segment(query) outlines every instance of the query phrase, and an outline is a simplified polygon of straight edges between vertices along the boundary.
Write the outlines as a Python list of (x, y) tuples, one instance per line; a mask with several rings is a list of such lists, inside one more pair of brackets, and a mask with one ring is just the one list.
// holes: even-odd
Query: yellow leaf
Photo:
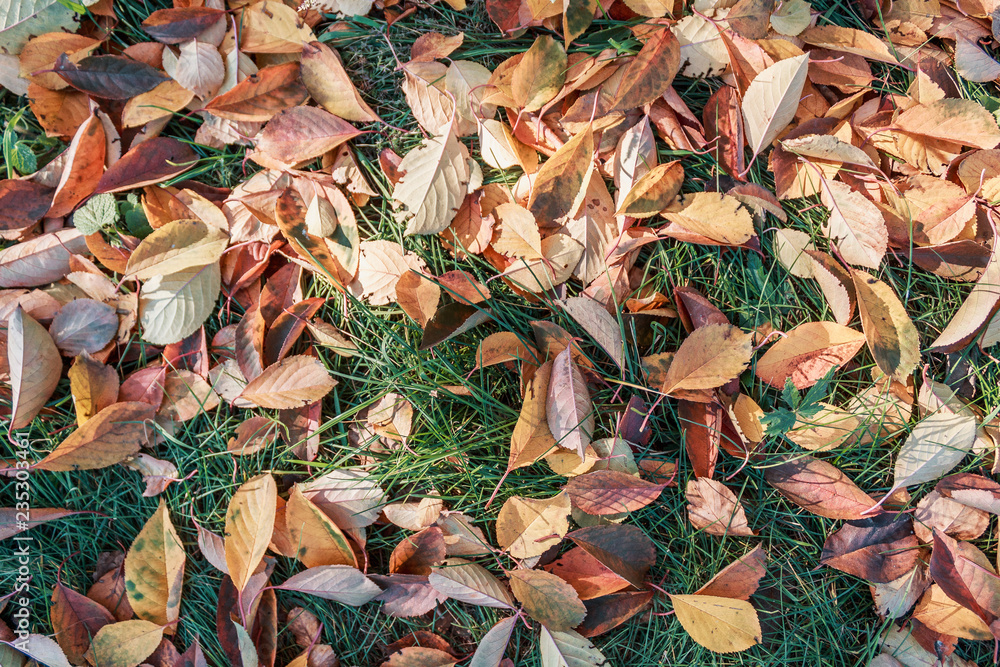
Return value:
[(670, 595), (678, 620), (694, 641), (714, 652), (723, 653), (731, 653), (745, 650), (759, 643), (762, 637), (760, 625), (756, 610), (748, 602), (736, 599), (699, 595)]
[(552, 546), (560, 542), (569, 529), (568, 519), (571, 507), (569, 496), (563, 491), (555, 496), (545, 499), (535, 500), (514, 496), (506, 501), (497, 518), (497, 538), (500, 545), (516, 558), (528, 558), (540, 555)]
[(273, 479), (268, 473), (253, 478), (241, 486), (234, 495), (227, 509), (225, 528), (225, 551), (227, 568), (238, 591), (242, 590), (263, 558), (269, 544), (274, 527), (277, 502), (277, 489)]
[(125, 586), (130, 605), (138, 618), (166, 627), (162, 630), (168, 634), (174, 634), (179, 616), (186, 552), (170, 520), (165, 501), (161, 499), (158, 508), (134, 540), (125, 559)]
[(326, 565), (346, 565), (357, 568), (357, 561), (346, 537), (336, 524), (310, 500), (304, 496), (297, 484), (292, 489), (285, 510), (285, 518), (292, 544), (297, 551), (297, 557), (309, 568)]

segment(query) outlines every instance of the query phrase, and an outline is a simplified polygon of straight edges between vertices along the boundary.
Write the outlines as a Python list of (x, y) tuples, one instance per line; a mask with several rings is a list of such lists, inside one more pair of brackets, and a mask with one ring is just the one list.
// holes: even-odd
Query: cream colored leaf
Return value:
[(411, 271), (423, 272), (426, 267), (423, 261), (416, 254), (404, 251), (398, 243), (382, 240), (361, 242), (360, 247), (360, 255), (358, 271), (355, 280), (347, 287), (356, 297), (367, 300), (372, 306), (385, 305), (396, 301), (396, 285), (401, 275)]
[(344, 565), (330, 565), (310, 568), (293, 576), (275, 588), (303, 593), (355, 607), (365, 604), (381, 593), (379, 587), (356, 568)]
[(428, 139), (419, 147), (409, 152), (399, 165), (399, 170), (405, 174), (396, 184), (392, 196), (398, 207), (395, 217), (398, 222), (407, 224), (405, 235), (420, 234), (437, 234), (447, 229), (466, 195), (470, 177), (469, 167), (466, 156), (453, 132), (448, 128), (444, 136), (435, 136)]
[(482, 637), (469, 664), (469, 667), (499, 667), (502, 660), (517, 621), (517, 616), (510, 616), (499, 621)]
[(144, 340), (155, 345), (165, 345), (179, 342), (199, 329), (215, 308), (221, 285), (221, 273), (219, 263), (215, 262), (204, 266), (194, 266), (166, 275), (157, 275), (143, 283), (139, 297), (139, 316)]
[(780, 264), (793, 275), (802, 278), (814, 278), (814, 262), (805, 251), (815, 249), (810, 236), (806, 233), (798, 230), (781, 228), (775, 231), (774, 242), (775, 255)]
[(720, 31), (716, 21), (711, 21), (700, 15), (691, 15), (683, 18), (671, 27), (680, 45), (680, 55), (681, 63), (680, 74), (692, 78), (703, 78), (721, 76), (731, 62), (726, 46), (720, 35)]
[(438, 592), (458, 601), (473, 605), (505, 609), (513, 609), (513, 600), (504, 585), (492, 574), (482, 566), (459, 558), (452, 558), (447, 560), (443, 566), (434, 568), (428, 578), (430, 585)]
[(270, 474), (263, 474), (249, 480), (238, 488), (230, 502), (226, 513), (225, 530), (225, 551), (227, 568), (237, 590), (242, 591), (261, 561), (269, 545), (274, 528), (277, 500), (277, 487)]
[[(971, 291), (943, 331), (932, 344), (930, 348), (947, 350), (965, 344), (986, 322), (1000, 298), (1000, 243), (994, 243), (988, 265)], [(988, 327), (981, 344), (985, 348), (995, 342)], [(992, 320), (996, 323), (998, 315), (994, 315)]]
[(619, 209), (635, 183), (658, 164), (656, 146), (648, 116), (643, 116), (642, 120), (624, 133), (619, 141), (614, 157), (613, 170), (614, 182), (617, 189), (615, 204)]
[(493, 214), (499, 225), (499, 236), (493, 243), (493, 250), (513, 258), (538, 259), (543, 256), (540, 233), (534, 215), (524, 207), (513, 203), (502, 203), (493, 210)]
[(405, 77), (401, 85), (406, 101), (419, 125), (428, 133), (435, 136), (443, 136), (447, 134), (449, 126), (455, 116), (455, 105), (453, 99), (446, 92), (445, 85), (448, 69), (443, 63), (433, 61), (429, 62), (412, 62), (405, 65), (403, 69)]
[(871, 268), (878, 268), (885, 254), (888, 243), (888, 232), (885, 221), (880, 210), (869, 200), (842, 182), (822, 179), (821, 201), (831, 212), (823, 226), (824, 232), (847, 262)]
[(706, 477), (701, 477), (689, 481), (686, 488), (687, 508), (689, 519), (694, 527), (711, 535), (724, 536), (728, 535), (741, 536), (751, 536), (756, 535), (749, 527), (745, 511), (734, 493), (720, 482)]
[(937, 479), (946, 474), (960, 462), (970, 450), (976, 439), (976, 420), (972, 416), (949, 414), (942, 411), (931, 415), (920, 421), (913, 430), (900, 450), (894, 468), (894, 479), (893, 490), (912, 486)]
[(551, 630), (542, 625), (540, 641), (541, 667), (603, 667), (609, 664), (607, 659), (594, 645), (591, 641), (573, 630), (562, 632)]
[(760, 72), (751, 83), (743, 98), (742, 109), (750, 146), (754, 154), (758, 154), (777, 137), (780, 133), (794, 118), (805, 83), (808, 70), (809, 54), (804, 54), (782, 60)]
[(60, 280), (71, 271), (69, 260), (71, 254), (84, 254), (88, 252), (85, 239), (79, 230), (72, 228), (44, 234), (0, 250), (0, 288), (33, 287), (45, 285)]
[[(167, 73), (185, 88), (191, 91), (198, 97), (204, 100), (211, 99), (219, 90), (223, 83), (225, 76), (225, 64), (217, 48), (209, 43), (192, 39), (181, 44), (179, 48), (179, 56), (174, 67)], [(164, 66), (169, 61), (164, 58)]]
[(624, 345), (619, 322), (605, 308), (592, 298), (585, 296), (569, 297), (563, 302), (563, 306), (573, 319), (592, 337), (620, 368), (624, 368)]
[(701, 595), (670, 595), (678, 621), (695, 642), (714, 652), (721, 653), (731, 653), (745, 650), (759, 643), (763, 639), (757, 613), (750, 603), (743, 600)]
[(290, 409), (307, 405), (323, 398), (337, 384), (320, 359), (305, 355), (293, 355), (267, 368), (244, 388), (241, 397), (251, 401), (261, 407), (272, 409)]

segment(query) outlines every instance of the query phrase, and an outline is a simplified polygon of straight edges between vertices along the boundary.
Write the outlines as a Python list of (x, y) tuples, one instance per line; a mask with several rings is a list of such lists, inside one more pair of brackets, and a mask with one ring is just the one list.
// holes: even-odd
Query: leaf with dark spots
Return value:
[(831, 567), (874, 583), (887, 583), (903, 575), (914, 567), (919, 559), (918, 540), (913, 530), (911, 517), (889, 513), (866, 519), (847, 522), (841, 529), (829, 536), (824, 544), (820, 562)]
[(0, 230), (5, 231), (24, 229), (39, 221), (45, 216), (52, 202), (54, 189), (32, 181), (10, 179), (0, 182), (0, 210), (3, 214), (0, 218)]
[(119, 192), (158, 183), (178, 176), (191, 167), (198, 159), (197, 154), (186, 144), (176, 139), (165, 137), (153, 137), (132, 148), (104, 173), (97, 186), (95, 194)]
[(179, 7), (158, 10), (149, 15), (141, 24), (145, 32), (155, 39), (166, 44), (178, 44), (196, 37), (214, 24), (226, 14), (223, 10), (206, 7)]
[(489, 311), (485, 311), (480, 307), (459, 303), (451, 303), (439, 308), (428, 322), (419, 346), (419, 350), (424, 351), (466, 331), (490, 319)]
[(584, 620), (575, 630), (584, 637), (590, 638), (607, 632), (621, 625), (639, 613), (645, 610), (652, 602), (654, 595), (653, 591), (647, 590), (640, 591), (623, 591), (604, 596), (583, 601), (586, 611), (586, 616)]
[(127, 100), (151, 90), (160, 84), (171, 79), (165, 73), (147, 64), (124, 56), (110, 55), (91, 56), (84, 58), (77, 63), (73, 63), (66, 54), (61, 54), (52, 69), (72, 87), (95, 97), (116, 100)]

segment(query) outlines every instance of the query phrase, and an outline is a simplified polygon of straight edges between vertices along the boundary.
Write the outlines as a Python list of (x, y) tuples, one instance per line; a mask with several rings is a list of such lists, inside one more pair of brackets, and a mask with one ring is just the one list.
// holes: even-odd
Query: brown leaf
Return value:
[(580, 547), (575, 547), (568, 551), (556, 560), (543, 566), (546, 571), (559, 577), (573, 587), (581, 600), (587, 600), (611, 594), (629, 587), (629, 582), (607, 567)]
[(119, 192), (161, 182), (179, 175), (194, 165), (199, 158), (188, 145), (172, 138), (164, 137), (153, 137), (132, 148), (104, 173), (96, 187), (95, 194)]
[(831, 464), (811, 456), (794, 456), (775, 466), (765, 468), (765, 476), (769, 484), (792, 502), (817, 515), (833, 519), (862, 519), (865, 512), (875, 506), (875, 501), (858, 487), (847, 475)]
[(651, 103), (666, 92), (678, 71), (681, 63), (680, 44), (671, 30), (667, 28), (660, 28), (649, 37), (638, 54), (628, 62), (620, 79), (617, 89), (613, 91), (613, 99), (609, 111), (625, 111)]
[(592, 557), (637, 588), (642, 588), (649, 569), (655, 564), (656, 551), (652, 542), (640, 528), (628, 525), (609, 524), (593, 526), (579, 529), (568, 534), (567, 538), (571, 540)]
[(53, 188), (31, 181), (9, 179), (0, 181), (0, 207), (5, 213), (0, 222), (0, 229), (7, 231), (23, 229), (36, 223), (46, 215), (52, 203)]
[(343, 143), (362, 133), (345, 121), (334, 115), (316, 107), (295, 107), (280, 112), (270, 120), (256, 139), (256, 147), (275, 159), (291, 165), (305, 162), (328, 152)]
[(696, 529), (703, 529), (709, 534), (721, 536), (731, 535), (742, 536), (753, 536), (757, 534), (749, 528), (745, 512), (734, 493), (718, 481), (703, 477), (687, 482), (686, 497), (689, 504), (687, 508), (689, 519)]
[(431, 526), (415, 534), (405, 537), (394, 549), (390, 557), (389, 570), (393, 574), (429, 575), (433, 566), (438, 565), (446, 559), (446, 546), (441, 529), (435, 526)]
[(587, 638), (593, 637), (607, 632), (619, 626), (644, 610), (652, 603), (655, 593), (649, 589), (641, 591), (624, 591), (584, 601), (587, 615), (584, 620), (576, 629), (579, 634)]
[(930, 563), (930, 573), (936, 583), (943, 589), (947, 596), (973, 612), (988, 625), (993, 624), (1000, 614), (1000, 581), (989, 562), (978, 549), (967, 543), (960, 543), (939, 531), (934, 530), (934, 542)]
[(723, 411), (721, 406), (715, 403), (697, 402), (679, 399), (677, 403), (677, 411), (686, 453), (696, 476), (709, 478), (713, 476), (722, 436)]
[(573, 477), (564, 488), (572, 500), (573, 506), (589, 514), (601, 516), (637, 510), (650, 504), (658, 497), (665, 485), (651, 483), (625, 473), (607, 470), (600, 470)]
[(415, 320), (421, 327), (425, 327), (438, 308), (441, 293), (441, 289), (430, 276), (412, 271), (404, 274), (400, 277), (396, 285), (396, 295), (398, 303), (405, 313)]
[(942, 496), (938, 491), (933, 491), (919, 501), (913, 515), (915, 533), (923, 543), (932, 543), (934, 529), (960, 540), (974, 540), (985, 532), (989, 524), (989, 514), (982, 510), (966, 506), (947, 497)]
[(154, 419), (156, 408), (147, 403), (137, 402), (114, 403), (102, 410), (71, 434), (34, 467), (42, 470), (67, 471), (103, 468), (119, 462), (139, 451), (153, 433), (146, 421)]
[(61, 519), (79, 512), (56, 508), (31, 508), (30, 520), (23, 522), (23, 513), (13, 508), (0, 508), (0, 541), (41, 524)]
[(91, 639), (103, 626), (116, 622), (110, 612), (98, 603), (65, 586), (58, 581), (52, 593), (52, 605), (50, 609), (50, 617), (56, 640), (65, 653), (67, 658), (75, 664), (81, 664), (83, 657), (90, 645)]
[(902, 518), (898, 515), (887, 513), (866, 519), (849, 521), (839, 530), (829, 536), (825, 542), (820, 562), (836, 569), (876, 583), (888, 582), (901, 576), (913, 568), (919, 558), (918, 543), (909, 517)]
[(297, 61), (265, 67), (258, 72), (249, 76), (225, 93), (214, 98), (204, 109), (219, 118), (235, 121), (267, 121), (283, 110), (298, 106), (308, 100), (309, 94), (299, 77), (301, 67)]
[(106, 140), (104, 126), (96, 115), (92, 115), (78, 129), (65, 153), (66, 164), (59, 179), (47, 217), (63, 217), (70, 212), (93, 192), (101, 179), (104, 171)]
[(558, 445), (566, 449), (575, 450), (582, 460), (591, 441), (595, 427), (595, 418), (589, 392), (582, 373), (573, 361), (571, 347), (567, 347), (553, 361), (548, 387), (546, 407), (546, 415), (550, 433)]
[(767, 573), (767, 553), (758, 545), (753, 550), (729, 564), (698, 590), (696, 594), (747, 600), (758, 589), (760, 581)]

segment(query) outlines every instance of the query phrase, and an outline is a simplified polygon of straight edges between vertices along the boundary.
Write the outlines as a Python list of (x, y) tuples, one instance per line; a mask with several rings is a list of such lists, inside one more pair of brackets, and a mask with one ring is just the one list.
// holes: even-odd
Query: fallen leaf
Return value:
[(136, 537), (125, 558), (125, 586), (132, 609), (139, 618), (164, 627), (164, 634), (174, 634), (180, 615), (180, 605), (186, 556), (183, 545), (170, 519), (165, 502), (162, 498), (156, 511)]
[(807, 76), (809, 58), (807, 53), (782, 60), (761, 71), (752, 81), (743, 98), (742, 106), (744, 121), (750, 147), (755, 155), (772, 143), (791, 121), (795, 115)]
[(225, 532), (225, 553), (228, 572), (238, 592), (243, 590), (260, 563), (268, 547), (274, 527), (276, 508), (277, 489), (273, 478), (268, 473), (251, 479), (239, 487), (231, 499), (226, 513)]
[(754, 532), (749, 528), (744, 509), (733, 492), (718, 481), (704, 477), (688, 481), (686, 493), (688, 517), (694, 527), (713, 535), (755, 536)]
[(875, 583), (885, 583), (900, 577), (914, 567), (919, 557), (917, 538), (914, 534), (910, 517), (903, 519), (894, 514), (884, 513), (871, 518), (850, 521), (826, 539), (820, 563)]
[(522, 603), (527, 614), (550, 630), (565, 632), (579, 625), (586, 615), (586, 609), (572, 586), (554, 574), (537, 570), (513, 570), (508, 573), (511, 588), (518, 601)]
[(703, 595), (670, 595), (678, 621), (695, 642), (716, 653), (730, 653), (745, 650), (759, 643), (763, 639), (756, 611), (747, 601)]
[(570, 512), (570, 496), (563, 492), (545, 499), (530, 499), (514, 496), (507, 500), (501, 509), (497, 519), (497, 540), (500, 546), (516, 558), (528, 558), (541, 555), (550, 547), (559, 543), (568, 531), (568, 519)]
[(780, 339), (756, 362), (754, 370), (758, 378), (776, 388), (783, 388), (788, 380), (799, 390), (813, 386), (833, 369), (843, 365), (853, 358), (865, 343), (865, 337), (862, 333), (838, 324), (827, 322), (810, 322), (797, 326)]
[(35, 465), (36, 469), (54, 471), (66, 471), (104, 468), (119, 462), (136, 453), (152, 436), (153, 430), (150, 425), (155, 415), (156, 407), (144, 402), (123, 402), (110, 405), (99, 412), (72, 433), (44, 458)]

